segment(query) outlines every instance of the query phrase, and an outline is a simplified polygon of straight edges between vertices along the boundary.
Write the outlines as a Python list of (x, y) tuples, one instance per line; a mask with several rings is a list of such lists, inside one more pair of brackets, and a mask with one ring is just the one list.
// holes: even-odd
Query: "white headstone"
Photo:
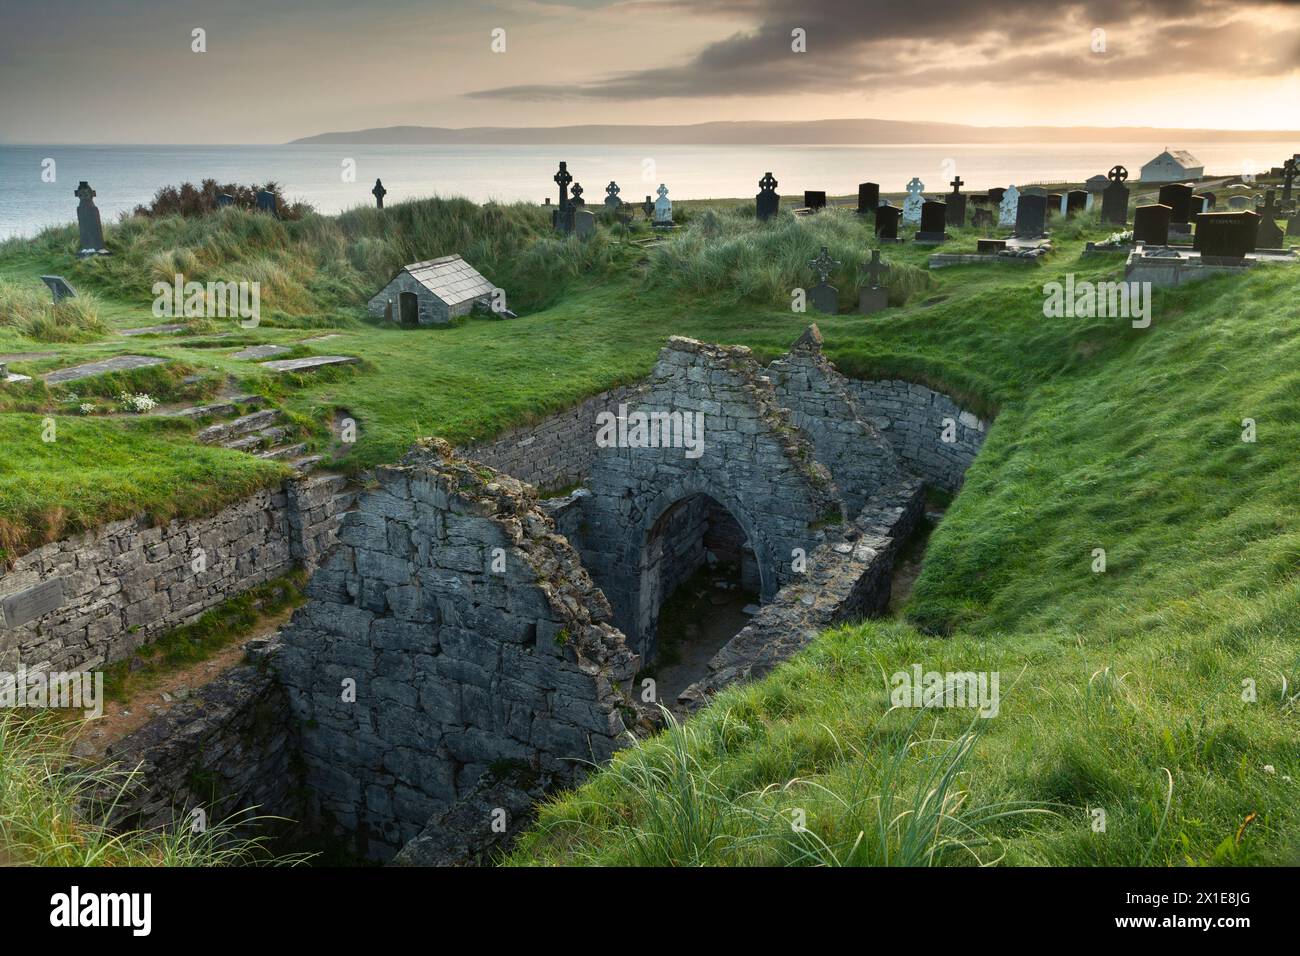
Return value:
[(923, 192), (925, 185), (917, 177), (913, 177), (907, 186), (908, 195), (904, 201), (902, 218), (904, 222), (919, 224), (921, 219), (922, 204), (926, 201)]
[(654, 224), (672, 224), (672, 205), (668, 197), (668, 188), (662, 183), (657, 190), (657, 199), (654, 205)]
[(1016, 186), (1012, 185), (1004, 192), (999, 211), (999, 226), (1015, 226), (1017, 217), (1020, 194)]

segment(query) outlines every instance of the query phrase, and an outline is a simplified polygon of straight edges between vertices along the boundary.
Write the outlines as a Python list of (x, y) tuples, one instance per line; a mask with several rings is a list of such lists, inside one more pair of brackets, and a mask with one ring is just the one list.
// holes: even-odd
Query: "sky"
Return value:
[(903, 0), (371, 0), (0, 0), (0, 143), (278, 143), (323, 132), (389, 126), (553, 126), (594, 123), (667, 124), (729, 120), (869, 118), (963, 123), (982, 126), (1067, 125), (1288, 129), (1300, 128), (1300, 0)]

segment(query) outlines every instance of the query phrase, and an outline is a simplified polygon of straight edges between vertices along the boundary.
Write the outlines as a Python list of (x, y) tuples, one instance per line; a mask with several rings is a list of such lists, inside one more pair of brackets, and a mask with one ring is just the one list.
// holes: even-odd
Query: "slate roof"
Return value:
[(1152, 162), (1159, 160), (1163, 156), (1168, 155), (1181, 166), (1185, 168), (1192, 168), (1204, 166), (1200, 160), (1188, 151), (1179, 149), (1177, 150), (1166, 150), (1161, 155), (1156, 157)]
[(453, 255), (406, 265), (403, 269), (428, 290), (449, 305), (457, 305), (491, 295), (496, 287), (458, 255)]

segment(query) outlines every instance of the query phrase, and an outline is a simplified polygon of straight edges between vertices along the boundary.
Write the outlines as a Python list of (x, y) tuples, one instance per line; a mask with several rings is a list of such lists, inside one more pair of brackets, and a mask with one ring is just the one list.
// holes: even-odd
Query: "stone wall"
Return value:
[(637, 394), (639, 386), (625, 386), (600, 393), (570, 408), (550, 416), (536, 424), (511, 430), (490, 441), (469, 444), (461, 450), (464, 455), (543, 490), (554, 490), (568, 487), (586, 478), (596, 455), (597, 415), (603, 411), (617, 412), (619, 404), (627, 402)]
[(89, 669), (120, 660), (167, 631), (196, 619), (205, 611), (300, 564), (310, 569), (332, 541), (340, 513), (352, 503), (342, 476), (314, 475), (285, 482), (279, 489), (261, 491), (206, 518), (172, 521), (157, 527), (144, 518), (113, 522), (96, 530), (49, 544), (19, 558), (0, 576), (0, 672), (47, 665), (54, 670)]
[[(893, 448), (901, 464), (909, 471), (922, 477), (938, 488), (955, 493), (962, 485), (965, 472), (981, 448), (988, 430), (988, 423), (960, 407), (947, 396), (920, 385), (897, 380), (883, 381), (860, 381), (846, 379), (855, 395), (859, 411), (871, 421)], [(945, 420), (952, 420), (954, 442), (944, 442)]]
[(308, 601), (283, 632), (278, 668), (300, 727), (311, 813), (341, 835), (354, 835), (359, 853), (387, 860), (439, 813), (473, 791), (485, 771), (505, 763), (520, 763), (563, 780), (573, 780), (583, 761), (607, 760), (637, 712), (625, 692), (639, 662), (609, 622), (609, 605), (583, 569), (577, 555), (540, 509), (530, 486), (455, 456), (445, 443), (432, 439), (418, 444), (401, 464), (376, 469), (377, 488), (364, 493), (339, 530), (339, 543), (310, 581)]
[[(302, 793), (296, 762), (296, 727), (291, 720), (286, 697), (265, 663), (276, 647), (264, 641), (250, 642), (251, 660), (225, 672), (106, 750), (104, 762), (122, 773), (134, 773), (124, 793), (118, 786), (92, 795), (112, 827), (125, 829), (189, 826), (193, 809), (202, 809), (209, 826), (234, 817), (240, 833), (267, 835), (267, 828), (251, 824), (251, 816), (281, 816), (301, 821)], [(290, 826), (285, 820), (269, 830)]]

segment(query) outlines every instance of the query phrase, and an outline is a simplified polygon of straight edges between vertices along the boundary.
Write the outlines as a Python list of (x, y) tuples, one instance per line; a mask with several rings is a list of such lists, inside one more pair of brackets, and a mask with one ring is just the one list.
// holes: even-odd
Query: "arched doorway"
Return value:
[(643, 667), (655, 674), (659, 699), (667, 702), (705, 672), (708, 661), (747, 621), (762, 592), (761, 569), (749, 536), (735, 516), (722, 504), (708, 494), (696, 493), (677, 500), (661, 514), (648, 532), (639, 569), (640, 584), (637, 610)]

